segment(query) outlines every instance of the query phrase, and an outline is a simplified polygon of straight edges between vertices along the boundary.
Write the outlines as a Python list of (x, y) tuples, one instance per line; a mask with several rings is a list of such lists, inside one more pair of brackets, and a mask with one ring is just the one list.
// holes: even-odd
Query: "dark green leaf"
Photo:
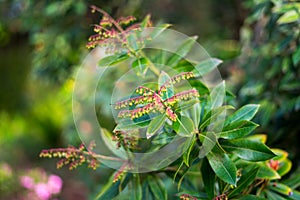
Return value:
[(249, 121), (243, 121), (245, 120), (241, 121), (234, 122), (228, 126), (224, 128), (222, 132), (220, 134), (220, 138), (230, 139), (234, 139), (243, 137), (251, 133), (258, 125), (253, 122)]
[(251, 104), (247, 104), (249, 105), (246, 105), (241, 108), (234, 113), (225, 120), (224, 126), (226, 126), (232, 123), (232, 122), (244, 120), (251, 120), (254, 116), (258, 110), (259, 106), (260, 105)]
[(135, 174), (132, 181), (132, 195), (133, 195), (131, 199), (136, 200), (141, 200), (143, 199), (142, 192), (142, 185), (140, 181), (140, 176), (139, 174)]
[(118, 195), (126, 186), (130, 180), (131, 180), (132, 176), (131, 174), (127, 174), (122, 177), (121, 179), (114, 183), (113, 181), (114, 177), (114, 174), (112, 174), (112, 175), (108, 181), (106, 185), (105, 184), (98, 195), (97, 195), (95, 199), (99, 200), (103, 200), (112, 199)]
[(151, 121), (148, 127), (146, 136), (148, 140), (151, 137), (163, 126), (166, 119), (166, 115), (164, 114), (160, 114), (162, 115), (157, 116), (151, 120)]
[(225, 151), (232, 153), (245, 160), (252, 161), (261, 161), (268, 160), (276, 156), (265, 144), (242, 138), (243, 139), (226, 140), (220, 141), (221, 146), (223, 147)]
[(228, 198), (230, 198), (240, 193), (250, 185), (255, 180), (258, 170), (258, 168), (256, 168), (247, 173), (242, 175), (241, 179), (239, 181), (238, 180), (237, 187), (232, 190), (228, 195)]
[(215, 195), (214, 193), (215, 181), (215, 176), (214, 172), (208, 162), (207, 158), (204, 158), (202, 163), (201, 170), (202, 175), (202, 179), (204, 186), (206, 192), (208, 196), (208, 199), (213, 199)]
[(236, 167), (234, 163), (228, 156), (228, 155), (223, 152), (219, 150), (215, 150), (218, 148), (214, 148), (214, 151), (209, 152), (207, 155), (207, 157), (209, 161), (209, 163), (213, 170), (219, 178), (225, 182), (230, 184), (236, 186), (236, 175), (237, 171)]
[[(241, 197), (240, 197), (237, 199), (236, 200), (265, 200), (267, 199), (263, 198), (253, 195), (245, 195)], [(234, 200), (236, 199), (232, 199)]]
[(148, 176), (148, 178), (147, 180), (151, 191), (155, 198), (156, 199), (163, 200), (167, 200), (167, 191), (161, 180), (157, 177), (152, 176)]
[(299, 46), (295, 52), (294, 52), (292, 57), (293, 63), (295, 66), (299, 63), (300, 59), (300, 48)]
[(196, 41), (197, 37), (195, 36), (189, 38), (181, 44), (177, 50), (175, 52), (169, 59), (167, 63), (167, 66), (173, 67), (177, 65), (179, 61), (185, 57), (187, 55), (194, 45)]

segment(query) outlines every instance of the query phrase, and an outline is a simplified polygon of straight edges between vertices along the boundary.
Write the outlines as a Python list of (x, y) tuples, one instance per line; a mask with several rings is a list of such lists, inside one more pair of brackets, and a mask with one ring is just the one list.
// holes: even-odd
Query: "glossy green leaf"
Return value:
[(194, 45), (196, 41), (197, 37), (198, 36), (194, 36), (189, 38), (182, 43), (174, 53), (169, 59), (167, 62), (167, 66), (173, 67), (177, 65), (179, 61), (185, 57), (187, 55)]
[(209, 163), (213, 170), (219, 178), (225, 182), (235, 186), (236, 184), (237, 177), (236, 176), (237, 170), (235, 165), (233, 161), (229, 158), (227, 154), (224, 153), (219, 150), (217, 152), (216, 150), (208, 153), (207, 156)]
[(145, 74), (147, 70), (147, 66), (148, 62), (147, 59), (143, 58), (138, 58), (140, 59), (136, 59), (132, 64), (132, 68), (137, 74), (138, 75), (145, 75)]
[(167, 191), (161, 180), (157, 177), (152, 176), (148, 176), (147, 180), (151, 191), (155, 198), (155, 199), (166, 200), (167, 200)]
[(210, 58), (210, 59), (205, 60), (196, 65), (194, 70), (192, 71), (196, 76), (200, 76), (201, 77), (206, 74), (207, 74), (212, 71), (219, 65), (223, 62), (222, 61), (218, 59), (214, 58)]
[(207, 158), (204, 158), (201, 167), (202, 179), (204, 186), (205, 192), (207, 193), (208, 197), (208, 199), (213, 199), (215, 195), (214, 191), (215, 183), (215, 176), (214, 172), (208, 162)]
[(292, 166), (292, 162), (290, 160), (286, 159), (287, 160), (280, 161), (279, 164), (279, 169), (277, 171), (280, 176), (284, 176), (286, 174), (291, 170)]
[(253, 122), (249, 121), (248, 121), (242, 120), (244, 121), (238, 121), (231, 124), (230, 123), (230, 128), (226, 127), (225, 130), (223, 129), (219, 136), (221, 138), (230, 139), (234, 139), (243, 137), (249, 134), (254, 130), (255, 130), (258, 125)]
[(113, 181), (114, 177), (114, 174), (112, 174), (112, 175), (108, 181), (107, 180), (107, 184), (102, 187), (100, 192), (96, 197), (95, 199), (99, 200), (103, 200), (112, 199), (122, 192), (122, 191), (127, 185), (130, 180), (131, 180), (132, 176), (131, 174), (127, 174), (122, 177), (121, 179), (114, 183)]
[(222, 106), (223, 102), (225, 98), (225, 81), (222, 81), (222, 82), (212, 89), (211, 94), (210, 92), (211, 102), (212, 100), (211, 104), (211, 107), (212, 109), (215, 108)]
[(249, 136), (248, 136), (245, 138), (253, 141), (260, 142), (265, 144), (267, 139), (267, 135), (263, 134), (257, 134)]
[(220, 141), (220, 143), (222, 147), (226, 151), (232, 153), (245, 160), (252, 161), (263, 161), (268, 160), (274, 157), (275, 157), (275, 155), (265, 144), (249, 140), (242, 138), (243, 139), (226, 140)]
[(181, 136), (186, 137), (190, 137), (194, 133), (195, 129), (193, 121), (189, 118), (184, 116), (181, 116), (180, 120), (179, 117), (176, 122), (173, 123), (173, 127), (176, 133)]
[(264, 179), (269, 179), (271, 180), (280, 179), (281, 177), (277, 172), (266, 165), (264, 164), (259, 164), (259, 170), (257, 174), (257, 178)]
[(232, 122), (244, 120), (251, 120), (255, 115), (258, 110), (259, 106), (260, 105), (253, 104), (249, 104), (244, 106), (235, 112), (226, 119), (224, 123), (224, 126), (226, 126), (232, 123)]
[(258, 170), (258, 168), (256, 168), (247, 173), (242, 175), (241, 179), (238, 181), (237, 186), (237, 187), (232, 190), (228, 195), (228, 198), (230, 198), (241, 193), (244, 190), (251, 184), (252, 184), (256, 177)]
[(151, 138), (164, 124), (166, 119), (167, 118), (165, 114), (160, 114), (162, 115), (157, 116), (151, 120), (151, 121), (148, 127), (146, 135), (147, 139)]
[(118, 63), (123, 61), (129, 58), (129, 55), (127, 54), (121, 53), (123, 54), (116, 54), (102, 58), (98, 63), (99, 68), (100, 67), (104, 67), (111, 66)]

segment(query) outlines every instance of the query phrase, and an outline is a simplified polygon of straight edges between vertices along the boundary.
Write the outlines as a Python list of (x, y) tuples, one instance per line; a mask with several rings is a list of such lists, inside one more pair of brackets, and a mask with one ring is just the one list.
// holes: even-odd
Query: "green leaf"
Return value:
[(269, 189), (273, 191), (284, 195), (289, 196), (292, 194), (292, 189), (286, 185), (285, 185), (281, 183), (277, 182), (275, 183), (269, 183), (267, 187), (267, 189)]
[(148, 127), (146, 135), (147, 139), (151, 138), (159, 129), (163, 126), (166, 119), (166, 114), (162, 114), (158, 116), (157, 116), (151, 120), (151, 121)]
[(217, 152), (215, 147), (214, 150), (208, 153), (207, 156), (209, 163), (213, 170), (219, 178), (225, 182), (230, 184), (236, 186), (236, 177), (237, 171), (236, 167), (234, 163), (228, 156), (228, 155), (221, 151), (219, 149)]
[[(191, 108), (195, 108), (194, 107), (197, 103), (199, 106), (199, 100), (197, 99), (192, 99), (192, 100), (180, 102), (179, 106), (178, 107), (175, 111), (183, 111)], [(200, 115), (199, 116), (200, 118)]]
[(142, 192), (142, 185), (140, 181), (140, 176), (138, 173), (134, 175), (132, 182), (132, 188), (133, 186), (132, 190), (133, 188), (132, 195), (133, 195), (131, 199), (136, 200), (141, 200), (143, 199)]
[(299, 168), (294, 172), (293, 173), (289, 178), (282, 181), (282, 183), (292, 188), (293, 189), (295, 189), (299, 187), (300, 185), (300, 168)]
[(132, 31), (127, 37), (127, 44), (129, 47), (129, 48), (133, 49), (130, 51), (138, 51), (140, 47), (138, 43), (137, 44), (138, 38), (137, 40), (138, 36), (138, 35), (135, 34), (138, 32)]
[(194, 144), (195, 146), (196, 140), (194, 139), (195, 137), (195, 135), (193, 135), (193, 138), (191, 138), (192, 141), (190, 145), (189, 146), (188, 150), (183, 154), (183, 161), (186, 165), (187, 166), (189, 167), (190, 163), (190, 155), (193, 149), (194, 149)]
[(150, 21), (151, 15), (150, 14), (146, 15), (146, 16), (142, 22), (141, 21), (140, 27), (142, 28), (146, 28), (148, 24)]
[(263, 161), (268, 160), (276, 156), (266, 145), (262, 143), (249, 140), (247, 140), (244, 138), (240, 139), (228, 140), (219, 141), (222, 147), (226, 151), (232, 153), (245, 160), (252, 161)]
[(280, 179), (281, 177), (277, 172), (266, 165), (264, 164), (257, 164), (260, 166), (259, 169), (259, 170), (257, 174), (257, 178), (264, 179), (269, 179), (271, 180)]
[(252, 170), (246, 174), (243, 174), (240, 180), (238, 181), (237, 186), (238, 187), (234, 188), (228, 195), (228, 198), (230, 198), (240, 193), (250, 185), (255, 180), (258, 170), (258, 168), (256, 168)]
[[(244, 196), (240, 197), (237, 199), (236, 200), (265, 200), (267, 199), (263, 198), (253, 195), (242, 195)], [(234, 200), (236, 199), (232, 199)]]
[(211, 106), (212, 109), (215, 108), (222, 106), (223, 102), (225, 98), (225, 81), (222, 81), (222, 82), (212, 89), (211, 94), (210, 92), (211, 101), (212, 99)]
[(103, 200), (112, 199), (118, 195), (127, 185), (130, 180), (131, 180), (132, 176), (131, 174), (127, 174), (122, 177), (121, 179), (114, 183), (113, 181), (114, 177), (114, 174), (112, 174), (112, 175), (108, 181), (106, 185), (104, 185), (100, 192), (96, 197), (95, 199), (99, 200)]
[(111, 66), (118, 63), (123, 61), (129, 58), (129, 55), (127, 54), (121, 53), (123, 54), (116, 54), (102, 58), (98, 63), (99, 68), (100, 67), (104, 67)]
[(204, 158), (201, 167), (202, 181), (203, 181), (205, 192), (207, 193), (208, 197), (208, 199), (213, 199), (215, 195), (214, 193), (215, 181), (215, 176), (214, 172), (208, 162), (207, 158)]
[(204, 116), (201, 123), (200, 124), (200, 130), (204, 130), (204, 128), (205, 128), (212, 122), (216, 121), (217, 118), (224, 113), (228, 109), (233, 109), (233, 107), (228, 105), (220, 107), (219, 107), (210, 111), (204, 115)]
[(146, 74), (148, 61), (146, 58), (138, 58), (140, 59), (136, 59), (132, 64), (132, 68), (136, 73), (138, 75), (144, 75)]
[(147, 180), (151, 191), (155, 198), (156, 199), (163, 200), (167, 200), (167, 191), (161, 180), (158, 178), (150, 175)]
[(222, 63), (222, 61), (218, 59), (214, 58), (211, 58), (201, 62), (195, 66), (195, 68), (192, 72), (197, 76), (203, 77), (203, 75), (207, 74), (215, 69), (218, 65)]
[(229, 139), (234, 139), (243, 137), (249, 134), (254, 130), (255, 130), (258, 125), (253, 122), (249, 121), (242, 120), (244, 121), (240, 121), (234, 122), (228, 126), (223, 129), (219, 136), (220, 138)]
[(172, 25), (170, 24), (162, 24), (160, 25), (155, 27), (151, 27), (146, 30), (152, 30), (149, 36), (150, 36), (151, 39), (155, 39), (157, 37)]
[(179, 61), (185, 57), (187, 55), (194, 45), (196, 41), (197, 37), (198, 36), (194, 36), (187, 39), (181, 44), (175, 52), (169, 59), (167, 62), (167, 66), (173, 67), (177, 65)]
[(226, 126), (232, 123), (232, 122), (244, 120), (251, 120), (255, 115), (258, 110), (259, 106), (260, 105), (253, 104), (249, 104), (244, 106), (238, 110), (226, 119), (224, 123), (224, 126)]
[(300, 59), (300, 47), (298, 47), (296, 51), (293, 53), (292, 58), (294, 66), (295, 66), (299, 63)]
[(158, 81), (159, 91), (163, 86), (166, 87), (166, 92), (162, 92), (161, 96), (163, 100), (165, 100), (173, 96), (174, 96), (174, 90), (172, 82), (170, 77), (166, 72), (162, 71), (160, 74)]
[(195, 129), (193, 121), (189, 118), (184, 116), (181, 116), (181, 118), (177, 120), (177, 121), (173, 123), (173, 127), (176, 133), (181, 136), (186, 137), (190, 137), (194, 133)]
[(279, 164), (279, 169), (277, 171), (280, 176), (284, 176), (286, 174), (290, 171), (292, 166), (292, 162), (290, 160), (286, 159), (287, 160), (280, 161)]
[(290, 23), (298, 21), (300, 17), (299, 12), (298, 14), (296, 10), (291, 10), (289, 11), (288, 11), (281, 16), (278, 20), (277, 22), (280, 24), (283, 24)]

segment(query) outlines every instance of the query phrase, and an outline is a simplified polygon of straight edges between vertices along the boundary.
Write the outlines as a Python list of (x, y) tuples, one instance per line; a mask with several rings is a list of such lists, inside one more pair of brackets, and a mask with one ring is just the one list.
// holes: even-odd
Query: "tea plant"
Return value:
[[(221, 82), (210, 89), (203, 80), (210, 73), (221, 63), (218, 59), (210, 58), (197, 63), (185, 58), (196, 44), (196, 37), (186, 38), (173, 54), (164, 50), (156, 51), (149, 51), (144, 48), (148, 42), (154, 41), (168, 29), (169, 25), (165, 24), (153, 29), (149, 29), (152, 25), (149, 15), (140, 23), (135, 22), (135, 18), (131, 16), (114, 19), (106, 12), (96, 7), (92, 7), (92, 11), (99, 11), (103, 16), (99, 24), (93, 26), (96, 34), (90, 37), (87, 47), (92, 48), (99, 46), (105, 48), (108, 55), (99, 61), (99, 67), (112, 67), (120, 63), (131, 63), (130, 67), (136, 75), (137, 79), (147, 79), (150, 74), (156, 81), (147, 82), (137, 87), (126, 96), (120, 98), (113, 102), (113, 108), (116, 115), (116, 128), (112, 131), (102, 129), (106, 136), (106, 141), (114, 146), (120, 154), (119, 158), (98, 154), (95, 150), (97, 143), (93, 140), (88, 148), (82, 145), (78, 148), (73, 147), (43, 150), (39, 156), (44, 157), (55, 157), (60, 159), (57, 164), (58, 169), (67, 164), (71, 170), (85, 163), (95, 170), (104, 159), (121, 163), (119, 167), (96, 197), (96, 199), (111, 199), (115, 198), (126, 199), (213, 199), (217, 200), (228, 199), (299, 199), (299, 192), (295, 191), (295, 178), (283, 183), (278, 181), (291, 169), (291, 163), (287, 158), (287, 153), (278, 149), (271, 149), (265, 145), (266, 136), (251, 134), (258, 125), (251, 121), (260, 106), (253, 104), (246, 105), (235, 111), (233, 106), (225, 104), (225, 100), (234, 97), (231, 93), (225, 90), (225, 82)], [(160, 157), (147, 156), (161, 150)], [(162, 151), (173, 143), (169, 151)], [(120, 65), (116, 67), (125, 67), (128, 65)], [(138, 157), (138, 152), (143, 155)]]

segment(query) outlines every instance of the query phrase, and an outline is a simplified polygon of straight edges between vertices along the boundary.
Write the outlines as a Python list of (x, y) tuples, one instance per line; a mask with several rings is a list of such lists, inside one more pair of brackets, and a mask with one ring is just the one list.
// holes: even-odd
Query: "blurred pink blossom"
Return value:
[(48, 185), (44, 183), (38, 183), (37, 185), (36, 183), (34, 190), (37, 196), (42, 200), (49, 200), (51, 196), (51, 193), (48, 188)]
[(56, 194), (60, 193), (62, 188), (63, 182), (61, 178), (58, 176), (53, 174), (49, 176), (47, 185), (49, 190), (49, 192), (53, 193), (51, 194)]
[(20, 182), (23, 187), (27, 189), (32, 189), (34, 186), (34, 181), (31, 177), (27, 176), (21, 176), (20, 178)]

